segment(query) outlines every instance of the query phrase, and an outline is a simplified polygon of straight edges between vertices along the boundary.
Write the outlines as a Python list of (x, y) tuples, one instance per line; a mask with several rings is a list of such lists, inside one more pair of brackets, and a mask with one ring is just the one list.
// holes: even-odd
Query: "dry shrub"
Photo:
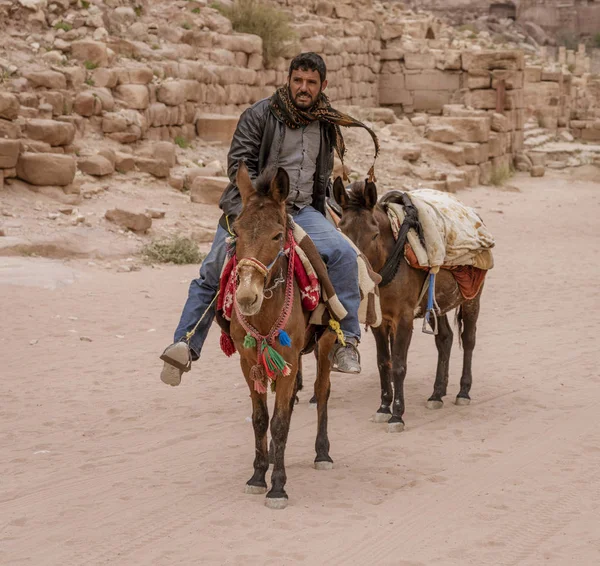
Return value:
[(266, 62), (272, 62), (275, 58), (286, 55), (288, 46), (296, 37), (290, 26), (289, 17), (282, 11), (275, 7), (258, 0), (235, 0), (231, 7), (226, 6), (216, 3), (212, 6), (218, 10), (232, 22), (233, 29), (238, 32), (246, 33), (260, 36), (263, 41), (263, 56)]

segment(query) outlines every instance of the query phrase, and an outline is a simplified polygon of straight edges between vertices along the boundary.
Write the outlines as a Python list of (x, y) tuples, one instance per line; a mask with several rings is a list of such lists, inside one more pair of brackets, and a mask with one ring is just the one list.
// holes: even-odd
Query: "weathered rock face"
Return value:
[(0, 118), (8, 120), (14, 120), (18, 117), (20, 105), (19, 101), (15, 95), (10, 93), (4, 92), (0, 92)]
[(21, 147), (21, 144), (19, 140), (0, 139), (0, 169), (7, 169), (15, 167), (17, 163)]
[(202, 177), (198, 176), (194, 180), (191, 187), (190, 196), (192, 202), (203, 204), (217, 205), (223, 193), (229, 182), (229, 179), (224, 177)]
[(119, 152), (116, 152), (115, 157), (115, 168), (118, 172), (123, 173), (127, 173), (135, 169), (135, 158), (131, 155)]
[(99, 97), (91, 92), (84, 91), (78, 94), (75, 98), (73, 105), (73, 110), (82, 116), (88, 117), (101, 114), (102, 110), (102, 104)]
[(67, 155), (44, 153), (22, 153), (19, 157), (17, 165), (17, 176), (21, 179), (31, 184), (40, 186), (47, 185), (65, 186), (71, 184), (75, 176), (76, 168), (76, 162), (73, 156)]
[(170, 168), (168, 163), (162, 160), (158, 160), (154, 158), (139, 157), (135, 157), (135, 164), (140, 171), (146, 172), (151, 174), (156, 177), (163, 178), (168, 177)]
[(147, 108), (149, 104), (149, 93), (148, 88), (144, 85), (135, 85), (130, 84), (126, 85), (121, 85), (117, 87), (115, 93), (117, 98), (128, 108), (139, 110), (143, 110)]
[(448, 143), (459, 142), (487, 142), (489, 138), (491, 122), (489, 118), (457, 117), (442, 117), (430, 119), (426, 134), (429, 140)]
[(152, 219), (150, 215), (145, 212), (142, 213), (117, 208), (106, 211), (105, 216), (106, 219), (124, 228), (137, 232), (146, 232), (152, 227)]
[(196, 131), (198, 136), (205, 141), (219, 141), (225, 143), (230, 143), (238, 123), (239, 119), (237, 116), (226, 116), (206, 114), (200, 114), (196, 121)]
[(49, 89), (67, 89), (67, 81), (65, 75), (59, 72), (50, 70), (46, 70), (44, 71), (25, 72), (24, 77), (35, 87), (43, 87)]
[(112, 174), (114, 171), (114, 164), (105, 157), (101, 155), (97, 155), (93, 156), (82, 157), (77, 160), (77, 168), (83, 173), (94, 176), (104, 176)]
[(82, 39), (84, 40), (74, 41), (71, 45), (71, 53), (72, 57), (84, 63), (95, 65), (99, 67), (104, 67), (108, 65), (108, 53), (106, 45), (103, 43), (87, 39)]
[(34, 119), (26, 122), (23, 129), (25, 136), (31, 139), (48, 143), (52, 146), (64, 146), (72, 143), (75, 136), (75, 127), (71, 124), (67, 122), (61, 122), (52, 120)]

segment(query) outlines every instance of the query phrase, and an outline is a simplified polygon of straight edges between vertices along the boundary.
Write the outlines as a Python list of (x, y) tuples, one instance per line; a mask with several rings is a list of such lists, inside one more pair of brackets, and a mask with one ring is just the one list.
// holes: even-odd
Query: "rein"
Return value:
[[(291, 346), (291, 341), (284, 329), (292, 312), (294, 295), (294, 269), (295, 247), (291, 228), (288, 232), (289, 251), (284, 303), (278, 317), (267, 334), (263, 335), (252, 325), (240, 311), (237, 299), (234, 300), (234, 306), (237, 318), (247, 334), (244, 340), (244, 348), (256, 348), (257, 362), (250, 370), (250, 377), (254, 382), (254, 389), (259, 393), (266, 393), (266, 385), (269, 380), (274, 380), (280, 375), (286, 376), (290, 374), (290, 364), (273, 348), (277, 337), (281, 346)], [(285, 255), (283, 247), (268, 267), (254, 258), (244, 258), (238, 263), (237, 268), (244, 265), (254, 267), (266, 278), (270, 270), (281, 255)], [(234, 285), (234, 296), (237, 289), (237, 278)]]
[[(381, 287), (386, 286), (392, 282), (396, 275), (400, 264), (404, 256), (404, 250), (410, 228), (415, 229), (422, 243), (424, 244), (424, 237), (421, 225), (419, 221), (417, 208), (413, 205), (409, 198), (405, 193), (401, 193), (399, 196), (397, 192), (391, 197), (395, 198), (394, 202), (400, 201), (404, 209), (405, 217), (400, 229), (393, 249), (384, 265), (378, 273), (383, 278), (379, 285)], [(392, 199), (390, 198), (381, 201), (382, 206), (386, 211), (386, 204)]]

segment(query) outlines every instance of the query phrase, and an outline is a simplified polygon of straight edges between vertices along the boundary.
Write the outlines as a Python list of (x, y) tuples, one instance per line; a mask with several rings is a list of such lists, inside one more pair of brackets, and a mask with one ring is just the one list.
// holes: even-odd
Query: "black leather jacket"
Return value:
[[(225, 216), (229, 218), (229, 224), (241, 212), (242, 206), (240, 193), (235, 183), (239, 160), (243, 160), (247, 165), (251, 179), (255, 180), (268, 163), (276, 163), (282, 143), (286, 126), (275, 117), (269, 108), (269, 98), (256, 103), (242, 113), (235, 132), (228, 155), (228, 175), (230, 182), (220, 200), (219, 205), (224, 214), (219, 223), (226, 228)], [(329, 187), (334, 158), (333, 154), (335, 135), (332, 125), (321, 122), (321, 141), (315, 171), (312, 207), (325, 215), (326, 196), (331, 192)], [(271, 152), (277, 152), (272, 157)]]

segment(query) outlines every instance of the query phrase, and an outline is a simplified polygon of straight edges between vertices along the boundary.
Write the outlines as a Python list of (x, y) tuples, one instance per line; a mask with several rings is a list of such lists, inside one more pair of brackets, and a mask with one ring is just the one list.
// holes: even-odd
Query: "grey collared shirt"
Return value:
[(286, 126), (285, 132), (278, 159), (278, 166), (284, 168), (290, 177), (290, 193), (288, 199), (288, 205), (298, 210), (311, 205), (313, 200), (314, 178), (317, 160), (320, 149), (320, 122), (316, 120), (302, 128), (293, 129)]

